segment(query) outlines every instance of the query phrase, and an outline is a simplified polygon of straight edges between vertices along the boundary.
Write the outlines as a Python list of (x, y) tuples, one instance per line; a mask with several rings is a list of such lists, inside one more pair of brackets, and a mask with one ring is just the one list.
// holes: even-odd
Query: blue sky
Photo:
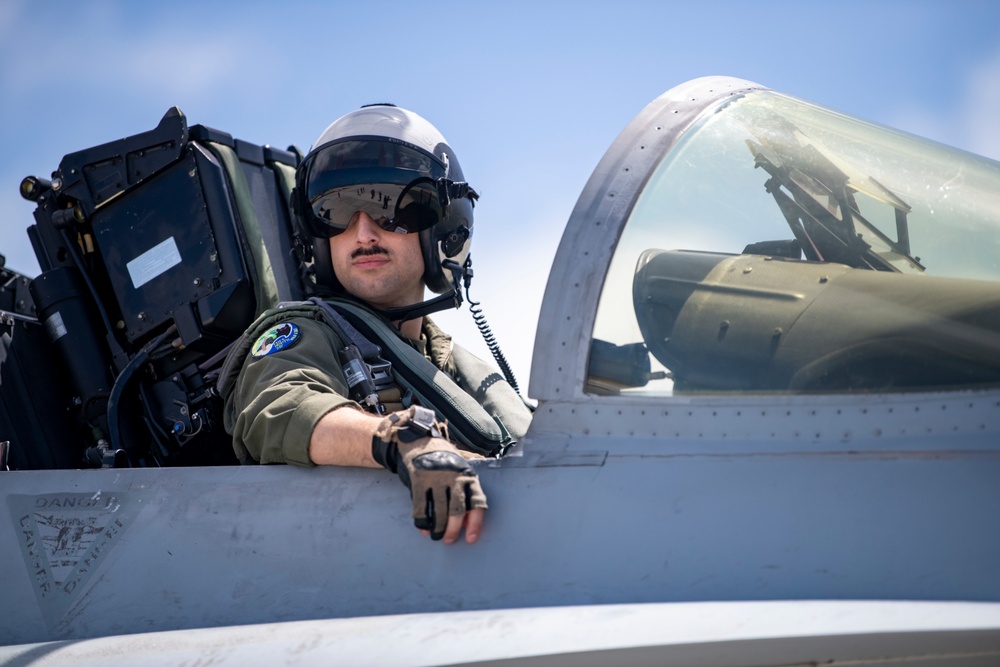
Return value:
[[(704, 74), (737, 76), (860, 117), (1000, 159), (1000, 3), (976, 0), (687, 2), (521, 2), (211, 2), (36, 2), (0, 0), (0, 181), (0, 250), (11, 267), (33, 276), (38, 269), (25, 234), (34, 207), (19, 198), (17, 184), (28, 174), (48, 176), (64, 154), (154, 127), (169, 106), (179, 106), (192, 124), (203, 123), (252, 142), (307, 149), (326, 125), (340, 115), (368, 102), (390, 101), (423, 114), (449, 138), (472, 185), (483, 194), (477, 213), (473, 254), (478, 272), (473, 288), (525, 386), (535, 325), (552, 255), (575, 200), (607, 146), (641, 108), (668, 88)], [(462, 341), (482, 353), (466, 313), (437, 318)]]

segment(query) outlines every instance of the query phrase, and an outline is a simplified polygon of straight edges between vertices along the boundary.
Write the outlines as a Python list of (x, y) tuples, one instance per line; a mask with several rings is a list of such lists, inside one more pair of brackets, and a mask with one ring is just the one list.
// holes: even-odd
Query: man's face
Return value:
[(369, 215), (360, 211), (353, 216), (347, 230), (329, 239), (333, 266), (336, 277), (349, 293), (379, 308), (387, 308), (411, 305), (423, 301), (424, 287), (422, 280), (424, 266), (418, 233), (401, 234), (381, 229)]

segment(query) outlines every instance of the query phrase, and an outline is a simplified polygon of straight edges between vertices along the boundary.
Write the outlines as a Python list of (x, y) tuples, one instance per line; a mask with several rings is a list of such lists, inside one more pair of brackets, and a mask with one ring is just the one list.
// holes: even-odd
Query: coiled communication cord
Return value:
[(466, 279), (464, 284), (466, 296), (473, 319), (489, 349), (508, 382), (519, 395), (520, 393), (519, 386), (509, 365), (480, 307), (480, 302), (472, 300), (469, 291), (469, 284), (472, 280)]

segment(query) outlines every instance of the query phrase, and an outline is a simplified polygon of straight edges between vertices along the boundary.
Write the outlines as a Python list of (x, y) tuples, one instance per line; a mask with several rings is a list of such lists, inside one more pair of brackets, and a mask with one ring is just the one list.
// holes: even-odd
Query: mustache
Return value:
[(376, 255), (381, 254), (388, 256), (389, 254), (388, 250), (378, 245), (368, 246), (357, 249), (351, 253), (350, 257), (352, 260), (359, 257)]

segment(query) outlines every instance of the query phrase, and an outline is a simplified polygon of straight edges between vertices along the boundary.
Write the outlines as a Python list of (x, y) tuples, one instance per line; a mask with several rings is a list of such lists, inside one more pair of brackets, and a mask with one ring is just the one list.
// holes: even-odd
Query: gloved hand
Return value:
[(440, 540), (444, 535), (449, 515), (460, 516), (472, 509), (487, 509), (487, 502), (476, 473), (454, 445), (448, 441), (445, 425), (436, 421), (433, 410), (413, 405), (408, 409), (392, 413), (383, 419), (372, 438), (372, 454), (376, 462), (398, 475), (403, 483), (411, 490), (414, 524), (419, 529), (430, 530), (432, 539)]

